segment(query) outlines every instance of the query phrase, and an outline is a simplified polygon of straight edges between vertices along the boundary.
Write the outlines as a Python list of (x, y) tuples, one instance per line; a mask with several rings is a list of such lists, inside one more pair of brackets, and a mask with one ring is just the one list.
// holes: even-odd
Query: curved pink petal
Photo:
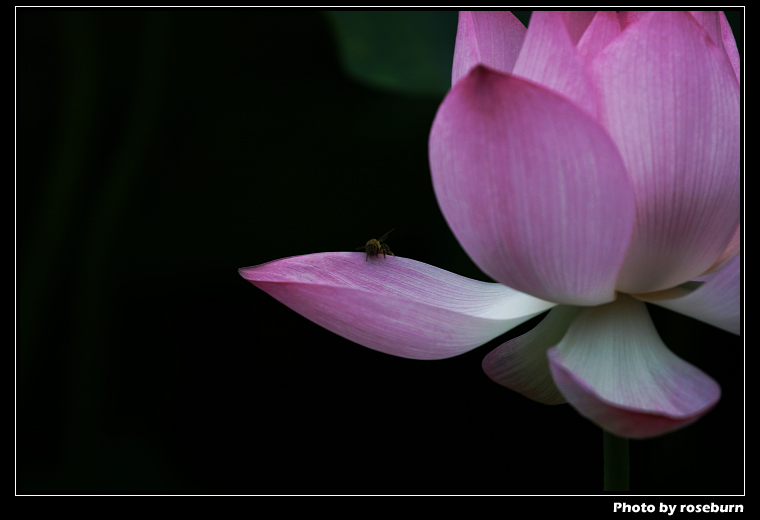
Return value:
[(462, 77), (466, 75), (472, 67), (480, 63), (503, 72), (511, 72), (513, 68), (525, 36), (526, 30), (525, 26), (509, 11), (496, 11), (492, 12), (478, 11), (462, 11), (459, 15), (458, 27), (452, 71), (452, 86)]
[(621, 28), (617, 13), (608, 11), (599, 11), (595, 16), (584, 32), (577, 45), (578, 51), (584, 59), (585, 63), (589, 64), (596, 56), (602, 50), (614, 39), (621, 33)]
[(628, 293), (649, 292), (675, 286), (699, 276), (715, 262), (727, 246), (739, 222), (740, 113), (738, 84), (726, 54), (713, 43), (704, 30), (688, 12), (657, 12), (646, 15), (628, 28), (602, 51), (592, 63), (601, 98), (600, 118), (619, 148), (634, 185), (637, 211), (636, 224), (630, 249), (621, 273), (618, 289)]
[(559, 344), (548, 351), (550, 366), (555, 383), (570, 404), (582, 414), (606, 430), (623, 437), (638, 438), (654, 437), (678, 429), (695, 421), (710, 410), (720, 398), (720, 389), (717, 383), (702, 371), (673, 354), (661, 341), (644, 304), (622, 293), (615, 302), (602, 306), (582, 309)]
[(314, 254), (287, 258), (239, 270), (243, 277), (281, 302), (312, 321), (350, 340), (379, 351), (398, 356), (417, 359), (439, 359), (455, 356), (475, 348), (555, 305), (523, 294), (498, 284), (475, 281), (414, 260), (399, 257), (371, 258), (367, 261), (365, 253), (336, 252)]
[(483, 370), (494, 382), (518, 392), (529, 398), (544, 404), (562, 404), (567, 402), (557, 388), (550, 372), (547, 354), (548, 349), (558, 344), (581, 308), (566, 306), (557, 306), (535, 327), (528, 332), (501, 345), (489, 353), (482, 362)]
[(597, 112), (597, 100), (589, 69), (572, 41), (561, 14), (554, 11), (534, 11), (524, 41), (512, 73), (545, 86), (571, 99), (576, 105), (595, 117)]
[(617, 150), (607, 134), (595, 121), (565, 98), (523, 79), (477, 66), (452, 89), (438, 110), (430, 135), (430, 163), (436, 196), (447, 222), (464, 249), (482, 270), (497, 281), (544, 300), (575, 305), (595, 305), (613, 300), (618, 270), (624, 258), (633, 224), (634, 210), (631, 187)]
[(653, 303), (657, 305), (694, 318), (735, 334), (740, 334), (741, 319), (740, 290), (740, 255), (736, 254), (718, 270), (703, 278), (706, 280), (693, 289), (681, 286), (668, 290), (646, 294), (634, 295), (637, 299)]

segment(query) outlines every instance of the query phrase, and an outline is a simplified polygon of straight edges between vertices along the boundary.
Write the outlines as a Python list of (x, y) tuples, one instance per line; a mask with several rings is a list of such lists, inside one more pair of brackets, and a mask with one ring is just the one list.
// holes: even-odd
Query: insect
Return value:
[(366, 251), (365, 262), (369, 256), (377, 256), (382, 253), (384, 258), (387, 258), (386, 254), (390, 254), (395, 257), (388, 245), (384, 242), (389, 234), (396, 228), (394, 228), (386, 233), (378, 239), (371, 239), (363, 246), (355, 249), (358, 251), (362, 250)]

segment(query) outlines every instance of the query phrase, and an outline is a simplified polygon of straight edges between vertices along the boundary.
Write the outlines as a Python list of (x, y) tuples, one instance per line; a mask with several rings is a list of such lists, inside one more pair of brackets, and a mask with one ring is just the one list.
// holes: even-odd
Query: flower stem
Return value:
[(608, 432), (603, 430), (604, 470), (604, 491), (629, 491), (629, 439), (618, 437)]

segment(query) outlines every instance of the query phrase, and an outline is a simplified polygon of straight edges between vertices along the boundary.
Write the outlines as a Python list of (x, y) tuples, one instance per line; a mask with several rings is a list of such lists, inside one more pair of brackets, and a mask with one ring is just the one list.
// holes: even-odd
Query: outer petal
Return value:
[(320, 253), (282, 259), (257, 266), (240, 269), (240, 275), (292, 309), (331, 331), (367, 347), (398, 356), (419, 359), (438, 359), (450, 357), (469, 351), (555, 305), (542, 301), (498, 284), (475, 281), (410, 259), (393, 257), (365, 260), (365, 253)]
[(738, 84), (726, 54), (714, 44), (705, 31), (688, 12), (657, 12), (646, 15), (628, 28), (599, 54), (592, 64), (601, 97), (600, 118), (618, 145), (636, 190), (637, 221), (630, 250), (621, 273), (619, 290), (630, 293), (648, 292), (675, 286), (701, 275), (716, 261), (728, 244), (739, 222), (740, 113)]
[(582, 309), (558, 346), (548, 351), (551, 370), (556, 384), (568, 401), (583, 415), (610, 432), (623, 437), (643, 438), (661, 435), (690, 424), (709, 411), (719, 401), (720, 389), (717, 383), (699, 369), (679, 358), (666, 348), (657, 334), (644, 304), (622, 293), (615, 302), (603, 306)]
[(595, 121), (565, 98), (523, 79), (478, 66), (454, 86), (439, 109), (430, 136), (430, 162), (436, 196), (450, 227), (468, 254), (483, 271), (500, 282), (545, 300), (574, 305), (594, 305), (614, 300), (615, 280), (626, 251), (633, 223), (634, 207), (630, 184), (616, 148), (606, 133)]
[(565, 306), (557, 306), (534, 328), (528, 332), (503, 344), (492, 351), (484, 358), (482, 366), (487, 375), (495, 382), (520, 393), (543, 404), (561, 404), (567, 402), (557, 388), (550, 372), (547, 354), (548, 349), (558, 344), (581, 308)]
[(568, 97), (578, 106), (595, 118), (597, 111), (597, 95), (594, 89), (590, 73), (583, 58), (576, 48), (561, 14), (553, 11), (535, 11), (532, 15), (528, 30), (514, 69), (513, 74), (523, 77), (547, 87)]
[(452, 71), (452, 86), (462, 77), (466, 75), (474, 66), (480, 63), (503, 72), (512, 72), (516, 60), (525, 36), (526, 28), (510, 11), (482, 12), (461, 11), (459, 15), (459, 22)]
[(740, 334), (741, 318), (740, 291), (740, 255), (736, 254), (717, 271), (705, 277), (706, 280), (693, 290), (680, 286), (676, 288), (649, 294), (635, 295), (637, 299), (653, 303), (699, 320), (735, 334)]

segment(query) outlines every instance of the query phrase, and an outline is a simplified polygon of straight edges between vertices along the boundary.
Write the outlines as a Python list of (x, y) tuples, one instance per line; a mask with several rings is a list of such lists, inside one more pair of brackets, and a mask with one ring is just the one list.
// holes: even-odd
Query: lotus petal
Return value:
[(597, 96), (589, 71), (582, 56), (571, 39), (561, 13), (549, 11), (534, 11), (531, 21), (513, 71), (513, 74), (526, 78), (564, 95), (593, 117), (597, 116)]
[(729, 59), (688, 12), (657, 12), (647, 14), (629, 26), (594, 59), (592, 67), (601, 98), (600, 119), (618, 146), (633, 183), (636, 201), (636, 224), (630, 248), (621, 272), (618, 290), (629, 293), (651, 292), (679, 285), (700, 275), (713, 265), (727, 247), (739, 223), (740, 152), (739, 87)]
[(704, 281), (697, 284), (693, 289), (691, 284), (653, 293), (634, 295), (639, 300), (646, 301), (699, 320), (734, 334), (739, 334), (741, 326), (740, 283), (740, 255), (736, 254), (718, 270), (704, 277)]
[(548, 363), (547, 350), (560, 342), (580, 308), (567, 306), (557, 306), (550, 310), (548, 315), (535, 327), (528, 332), (503, 344), (492, 351), (484, 358), (482, 366), (487, 376), (497, 383), (520, 393), (543, 404), (561, 404), (567, 402), (555, 385)]
[(436, 196), (447, 222), (464, 249), (482, 270), (497, 281), (543, 300), (574, 305), (596, 305), (614, 300), (618, 273), (624, 259), (633, 225), (634, 207), (632, 189), (615, 145), (598, 123), (564, 97), (524, 79), (477, 66), (453, 87), (440, 108), (432, 127), (430, 141), (430, 162)]
[(452, 86), (476, 65), (483, 64), (491, 68), (504, 72), (512, 72), (515, 63), (527, 30), (523, 24), (509, 11), (462, 11), (459, 15), (459, 20), (452, 72)]
[(388, 354), (415, 359), (439, 359), (455, 356), (473, 349), (555, 305), (494, 283), (487, 283), (469, 279), (411, 259), (396, 257), (366, 259), (365, 253), (337, 253), (314, 254), (287, 258), (239, 270), (243, 277), (289, 307), (314, 322), (356, 343)]
[(550, 366), (555, 383), (569, 403), (583, 415), (615, 435), (632, 438), (654, 437), (678, 429), (695, 421), (710, 410), (720, 399), (720, 389), (717, 383), (702, 371), (673, 354), (661, 341), (644, 304), (622, 293), (614, 303), (582, 309), (558, 345), (548, 350)]

